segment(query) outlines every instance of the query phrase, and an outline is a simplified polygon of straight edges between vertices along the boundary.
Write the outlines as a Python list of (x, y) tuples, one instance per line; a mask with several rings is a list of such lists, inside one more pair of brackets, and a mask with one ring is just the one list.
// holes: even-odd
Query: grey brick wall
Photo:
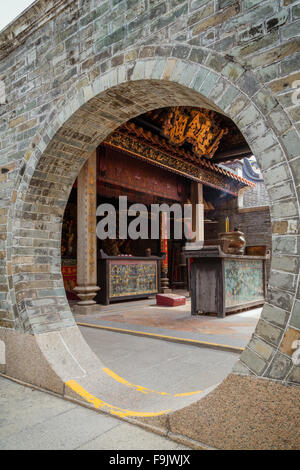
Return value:
[(242, 203), (242, 207), (245, 208), (268, 206), (269, 204), (269, 197), (264, 184), (263, 182), (256, 182), (256, 187), (245, 192), (243, 196)]

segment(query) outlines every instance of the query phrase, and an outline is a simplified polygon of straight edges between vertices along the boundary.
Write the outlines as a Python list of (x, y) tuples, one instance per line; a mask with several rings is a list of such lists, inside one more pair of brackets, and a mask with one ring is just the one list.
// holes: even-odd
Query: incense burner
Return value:
[(244, 233), (239, 231), (233, 231), (235, 232), (220, 233), (219, 235), (221, 250), (222, 248), (223, 253), (228, 254), (234, 254), (243, 255), (245, 251), (246, 241)]

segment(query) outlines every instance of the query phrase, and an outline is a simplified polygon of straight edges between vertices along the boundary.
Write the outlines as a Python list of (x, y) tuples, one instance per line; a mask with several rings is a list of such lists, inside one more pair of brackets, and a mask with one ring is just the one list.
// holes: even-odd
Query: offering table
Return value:
[(194, 250), (188, 246), (184, 248), (184, 256), (190, 260), (191, 268), (190, 279), (191, 285), (192, 315), (215, 313), (223, 319), (228, 313), (250, 307), (258, 306), (264, 304), (266, 295), (266, 262), (268, 255), (264, 256), (230, 255), (222, 252), (220, 246), (206, 246), (198, 250)]

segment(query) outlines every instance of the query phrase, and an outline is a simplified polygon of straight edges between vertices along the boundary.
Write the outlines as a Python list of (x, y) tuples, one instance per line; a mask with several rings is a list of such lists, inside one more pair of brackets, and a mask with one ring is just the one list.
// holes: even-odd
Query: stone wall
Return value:
[(62, 217), (72, 185), (86, 159), (107, 135), (123, 122), (148, 110), (169, 105), (188, 105), (208, 107), (231, 117), (246, 138), (262, 169), (271, 204), (273, 243), (273, 260), (267, 302), (251, 344), (242, 355), (235, 372), (271, 378), (292, 384), (300, 382), (300, 368), (292, 363), (289, 331), (300, 332), (299, 247), (299, 207), (300, 105), (292, 101), (296, 81), (300, 78), (299, 62), (300, 54), (299, 30), (300, 20), (300, 2), (289, 0), (167, 0), (106, 0), (39, 0), (22, 16), (0, 34), (0, 79), (5, 83), (6, 103), (0, 106), (0, 183), (0, 326), (34, 334), (56, 332), (74, 326), (74, 321), (66, 301), (60, 270), (60, 237)]
[(242, 199), (241, 206), (243, 208), (249, 208), (256, 207), (269, 206), (269, 200), (268, 196), (264, 182), (257, 182), (255, 188), (245, 192), (241, 199)]

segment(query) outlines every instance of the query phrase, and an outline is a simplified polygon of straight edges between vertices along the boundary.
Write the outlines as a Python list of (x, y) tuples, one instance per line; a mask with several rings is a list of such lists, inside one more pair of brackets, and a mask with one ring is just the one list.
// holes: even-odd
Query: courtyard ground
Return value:
[(199, 316), (191, 316), (191, 301), (188, 297), (186, 305), (172, 308), (156, 306), (156, 299), (151, 299), (119, 303), (106, 306), (101, 306), (92, 315), (75, 315), (76, 320), (79, 325), (86, 325), (128, 333), (152, 335), (171, 340), (179, 339), (211, 343), (219, 345), (227, 345), (233, 348), (244, 348), (248, 343), (257, 325), (262, 309), (257, 308), (228, 315), (224, 318), (219, 318), (215, 315)]
[(57, 397), (25, 387), (0, 377), (0, 450), (133, 450), (179, 450), (187, 448), (158, 435), (146, 431), (140, 428), (106, 415), (101, 414)]
[[(192, 401), (198, 400), (218, 385), (230, 372), (239, 357), (239, 353), (200, 347), (196, 347), (192, 344), (183, 344), (177, 343), (101, 329), (81, 326), (80, 330), (87, 342), (105, 365), (109, 378), (121, 384), (126, 395), (128, 388), (133, 388), (140, 393), (143, 405), (146, 410), (148, 405), (166, 408), (179, 408)], [(79, 405), (45, 393), (25, 387), (0, 377), (0, 449), (43, 449), (156, 450), (180, 450), (186, 447), (110, 416), (87, 409)], [(210, 340), (217, 340), (242, 345), (248, 341), (255, 326), (260, 310), (254, 310), (227, 317), (221, 320), (214, 317), (201, 317), (189, 318), (188, 309), (157, 309), (150, 300), (122, 305), (105, 307), (101, 313), (97, 313), (84, 320), (105, 325), (134, 328), (138, 331), (156, 331), (159, 335), (170, 331), (174, 335)]]
[[(146, 408), (176, 409), (198, 400), (215, 388), (231, 371), (239, 356), (239, 352), (248, 342), (255, 328), (261, 309), (256, 309), (242, 312), (220, 319), (214, 316), (191, 317), (189, 298), (185, 307), (167, 308), (154, 306), (154, 298), (103, 307), (93, 314), (85, 317), (77, 315), (76, 319), (82, 334), (89, 345), (105, 366), (104, 371), (107, 376), (126, 396), (132, 389), (139, 394), (139, 406)], [(151, 450), (178, 450), (187, 448), (168, 439), (149, 432), (110, 416), (83, 407), (55, 396), (32, 389), (0, 377), (0, 449), (48, 449)], [(205, 347), (205, 343), (214, 344), (213, 348)]]
[[(0, 449), (54, 449), (159, 450), (178, 450), (187, 448), (174, 442), (114, 418), (80, 406), (51, 395), (25, 387), (0, 377)], [(140, 393), (146, 409), (149, 398), (153, 402), (153, 395), (156, 395), (156, 406), (173, 406), (177, 401), (179, 406), (185, 402), (185, 397), (174, 398), (176, 394), (187, 393), (197, 391), (193, 399), (198, 399), (221, 381), (229, 372), (239, 356), (235, 353), (201, 349), (180, 344), (167, 343), (162, 341), (85, 328), (81, 328), (82, 333), (92, 348), (102, 359), (111, 370), (135, 384), (150, 388), (152, 393)], [(124, 394), (128, 388), (124, 384)], [(171, 394), (165, 396), (161, 392)]]

